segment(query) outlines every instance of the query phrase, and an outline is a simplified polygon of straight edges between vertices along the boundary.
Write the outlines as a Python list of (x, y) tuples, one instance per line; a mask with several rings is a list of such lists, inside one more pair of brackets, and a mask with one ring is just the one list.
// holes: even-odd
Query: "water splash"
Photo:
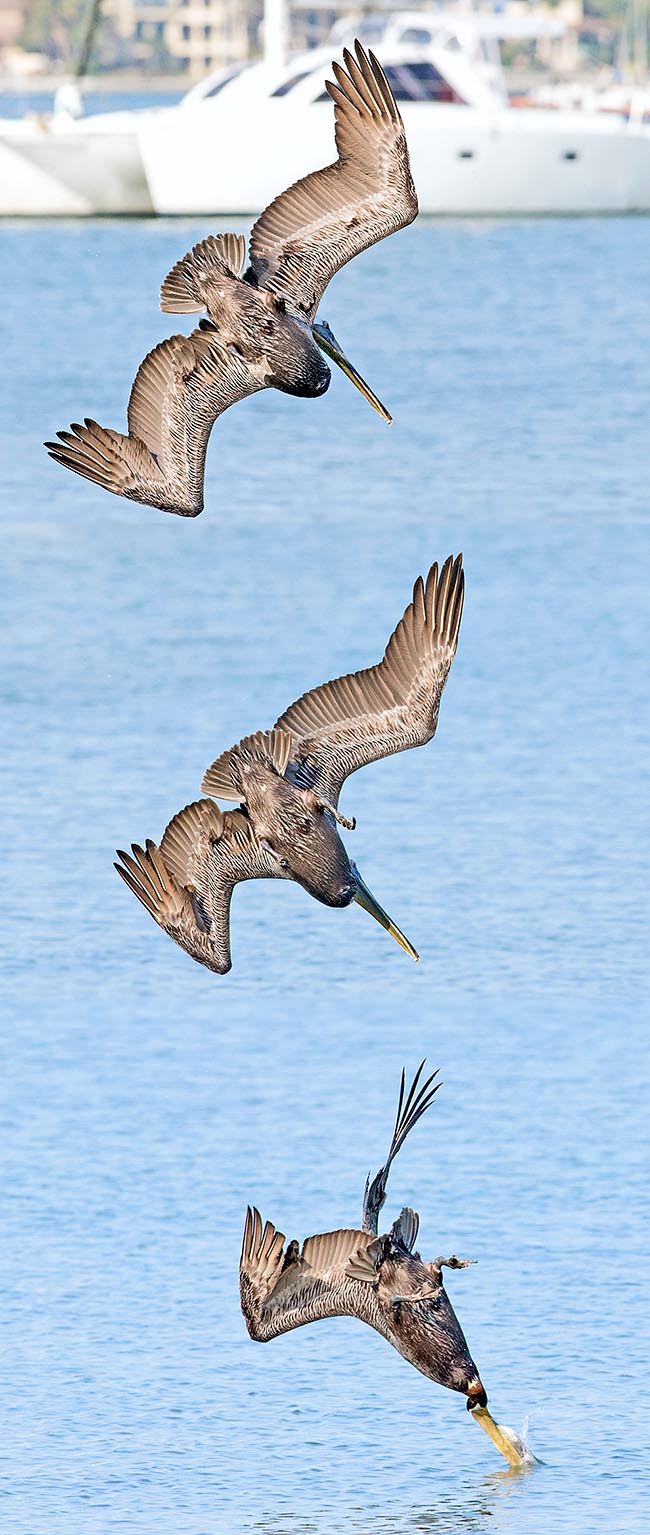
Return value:
[(470, 1414), (478, 1423), (513, 1469), (524, 1469), (539, 1463), (527, 1444), (528, 1427), (528, 1418), (526, 1418), (522, 1427), (523, 1438), (508, 1426), (497, 1423), (486, 1407), (475, 1407)]

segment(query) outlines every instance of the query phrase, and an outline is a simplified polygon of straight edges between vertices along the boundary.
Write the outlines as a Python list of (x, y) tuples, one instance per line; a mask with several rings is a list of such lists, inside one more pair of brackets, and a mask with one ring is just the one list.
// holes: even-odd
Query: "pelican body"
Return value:
[(317, 687), (289, 707), (271, 730), (247, 737), (215, 760), (202, 779), (204, 794), (236, 802), (237, 809), (222, 811), (210, 797), (192, 803), (171, 820), (158, 847), (152, 840), (118, 853), (117, 871), (157, 923), (195, 960), (221, 975), (231, 969), (230, 906), (233, 889), (239, 881), (259, 878), (290, 879), (328, 907), (345, 907), (355, 900), (375, 918), (416, 961), (417, 951), (371, 894), (340, 837), (338, 826), (353, 830), (355, 822), (340, 813), (337, 801), (346, 778), (365, 764), (431, 740), (436, 730), (441, 696), (457, 646), (465, 591), (461, 557), (432, 567), (425, 582), (419, 577), (410, 602), (378, 665)]
[(326, 323), (316, 318), (322, 296), (333, 275), (358, 253), (414, 220), (418, 208), (401, 117), (380, 63), (357, 42), (354, 53), (344, 50), (345, 68), (334, 62), (335, 81), (326, 84), (334, 103), (337, 162), (296, 182), (269, 205), (252, 228), (248, 267), (244, 238), (231, 233), (206, 238), (178, 261), (161, 286), (161, 309), (169, 313), (205, 313), (190, 336), (176, 335), (162, 342), (144, 359), (134, 380), (127, 411), (128, 434), (105, 428), (89, 416), (45, 445), (55, 461), (118, 495), (190, 518), (203, 510), (206, 450), (214, 422), (231, 404), (270, 386), (292, 395), (317, 398), (328, 389), (331, 374), (323, 353), (332, 358), (388, 423), (392, 417), (354, 367)]
[(470, 1261), (455, 1256), (424, 1262), (416, 1248), (420, 1217), (411, 1208), (405, 1208), (386, 1234), (379, 1234), (378, 1218), (385, 1201), (390, 1166), (413, 1126), (428, 1108), (439, 1086), (436, 1072), (420, 1085), (423, 1061), (407, 1093), (403, 1071), (395, 1127), (386, 1163), (366, 1185), (360, 1228), (347, 1228), (310, 1237), (301, 1246), (294, 1240), (285, 1245), (285, 1237), (269, 1222), (263, 1223), (257, 1210), (248, 1207), (240, 1263), (240, 1300), (248, 1331), (254, 1341), (264, 1342), (311, 1322), (338, 1316), (352, 1316), (374, 1328), (416, 1369), (433, 1381), (466, 1397), (468, 1409), (487, 1408), (487, 1395), (443, 1282), (442, 1269), (464, 1269)]

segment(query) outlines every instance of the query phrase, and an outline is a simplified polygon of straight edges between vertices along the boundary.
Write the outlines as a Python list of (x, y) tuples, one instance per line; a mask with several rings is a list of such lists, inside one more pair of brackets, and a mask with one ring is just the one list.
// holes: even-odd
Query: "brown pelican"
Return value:
[(327, 906), (342, 907), (358, 901), (416, 961), (417, 952), (375, 900), (346, 851), (336, 829), (337, 824), (353, 830), (356, 823), (339, 814), (338, 803), (344, 779), (364, 765), (431, 740), (436, 730), (441, 696), (456, 649), (465, 591), (461, 556), (431, 567), (426, 582), (418, 577), (410, 603), (388, 643), (383, 660), (375, 666), (318, 686), (289, 707), (270, 731), (250, 736), (221, 755), (206, 772), (202, 786), (206, 794), (240, 803), (238, 810), (222, 812), (210, 799), (196, 801), (173, 818), (159, 845), (132, 846), (133, 856), (119, 850), (116, 869), (158, 924), (197, 961), (220, 974), (231, 968), (229, 914), (232, 891), (238, 881), (257, 878), (284, 878), (296, 881)]
[(322, 351), (335, 361), (387, 421), (392, 418), (350, 362), (326, 323), (315, 321), (322, 295), (334, 274), (357, 254), (415, 219), (417, 207), (403, 125), (392, 91), (377, 59), (356, 42), (356, 56), (344, 49), (345, 68), (334, 62), (335, 83), (326, 82), (335, 106), (336, 162), (303, 178), (278, 196), (259, 217), (251, 233), (248, 269), (244, 237), (234, 234), (207, 237), (172, 268), (161, 289), (161, 309), (173, 313), (207, 312), (208, 316), (189, 337), (178, 335), (162, 342), (145, 358), (136, 375), (128, 406), (128, 435), (102, 427), (89, 417), (45, 445), (54, 459), (116, 494), (184, 516), (197, 516), (203, 508), (204, 467), (209, 436), (216, 418), (232, 404), (263, 388), (274, 387), (291, 394), (316, 398), (327, 390), (331, 375)]
[(420, 1218), (412, 1208), (404, 1208), (386, 1235), (378, 1235), (378, 1216), (384, 1204), (390, 1167), (410, 1131), (430, 1105), (438, 1088), (437, 1071), (420, 1085), (423, 1061), (407, 1093), (402, 1073), (396, 1122), (387, 1160), (373, 1179), (367, 1180), (362, 1210), (361, 1229), (345, 1228), (308, 1237), (301, 1247), (295, 1239), (285, 1245), (285, 1237), (268, 1221), (263, 1225), (258, 1209), (247, 1209), (240, 1264), (241, 1306), (251, 1338), (262, 1343), (308, 1323), (337, 1316), (353, 1316), (373, 1327), (411, 1364), (430, 1379), (467, 1397), (467, 1409), (473, 1412), (510, 1464), (522, 1466), (527, 1457), (522, 1443), (511, 1431), (495, 1423), (487, 1408), (487, 1395), (443, 1282), (442, 1268), (463, 1269), (474, 1261), (450, 1256), (425, 1263), (415, 1249)]

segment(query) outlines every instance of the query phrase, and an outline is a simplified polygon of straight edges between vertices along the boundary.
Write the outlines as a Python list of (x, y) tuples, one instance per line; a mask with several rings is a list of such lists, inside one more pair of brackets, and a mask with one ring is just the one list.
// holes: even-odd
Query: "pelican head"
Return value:
[(355, 823), (348, 821), (314, 791), (301, 789), (271, 773), (261, 775), (258, 770), (255, 783), (247, 782), (247, 804), (259, 839), (274, 860), (278, 876), (296, 881), (314, 898), (331, 907), (345, 907), (356, 901), (385, 928), (402, 948), (417, 961), (419, 956), (408, 940), (375, 899), (349, 857), (337, 829), (337, 821), (352, 830)]
[(390, 413), (370, 388), (347, 357), (328, 324), (322, 320), (313, 324), (313, 336), (319, 346), (325, 354), (335, 362), (386, 422), (390, 424), (392, 420)]
[(476, 1366), (470, 1354), (465, 1337), (448, 1295), (441, 1281), (437, 1263), (427, 1266), (435, 1275), (429, 1293), (394, 1299), (392, 1306), (393, 1313), (392, 1324), (397, 1337), (403, 1337), (404, 1343), (417, 1353), (419, 1366), (424, 1373), (441, 1385), (466, 1395), (468, 1411), (487, 1407), (487, 1397)]

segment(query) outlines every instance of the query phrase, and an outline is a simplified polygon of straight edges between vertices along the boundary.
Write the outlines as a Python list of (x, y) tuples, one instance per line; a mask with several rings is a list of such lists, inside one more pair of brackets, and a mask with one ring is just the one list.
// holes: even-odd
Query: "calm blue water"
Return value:
[[(644, 863), (648, 824), (647, 606), (650, 355), (647, 290), (648, 221), (567, 221), (419, 225), (356, 261), (333, 285), (322, 312), (396, 416), (389, 431), (340, 377), (320, 403), (262, 395), (228, 413), (212, 436), (205, 515), (188, 523), (111, 498), (51, 464), (40, 441), (85, 412), (119, 427), (138, 360), (175, 323), (157, 312), (157, 282), (206, 226), (178, 221), (2, 226), (2, 521), (5, 581), (2, 695), (7, 709), (2, 775), (6, 857), (2, 893), (7, 977), (2, 1084), (3, 1531), (25, 1535), (216, 1535), (370, 1535), (647, 1530), (647, 1238), (648, 1065)], [(113, 848), (161, 832), (219, 750), (273, 719), (306, 686), (378, 659), (418, 572), (462, 546), (469, 584), (460, 644), (432, 747), (370, 768), (347, 785), (342, 808), (359, 819), (351, 843), (362, 874), (423, 954), (418, 968), (358, 909), (332, 913), (288, 885), (244, 885), (233, 900), (233, 973), (221, 980), (194, 965), (158, 931), (112, 872)], [(351, 1321), (324, 1323), (259, 1348), (247, 1340), (235, 1280), (245, 1205), (252, 1199), (291, 1236), (357, 1221), (365, 1178), (387, 1152), (401, 1064), (413, 1068), (425, 1053), (446, 1084), (394, 1167), (388, 1216), (410, 1201), (421, 1211), (424, 1256), (455, 1251), (481, 1261), (447, 1282), (498, 1417), (529, 1434), (543, 1465), (523, 1477), (508, 1473), (457, 1397), (419, 1377), (377, 1337)]]
[[(82, 85), (80, 89), (83, 101), (84, 115), (92, 115), (96, 113), (149, 107), (170, 106), (179, 100), (184, 86), (176, 89), (147, 91), (105, 91), (90, 89)], [(53, 110), (55, 93), (51, 90), (36, 90), (24, 88), (17, 88), (13, 90), (0, 90), (0, 117), (21, 117), (26, 114), (50, 114)]]

